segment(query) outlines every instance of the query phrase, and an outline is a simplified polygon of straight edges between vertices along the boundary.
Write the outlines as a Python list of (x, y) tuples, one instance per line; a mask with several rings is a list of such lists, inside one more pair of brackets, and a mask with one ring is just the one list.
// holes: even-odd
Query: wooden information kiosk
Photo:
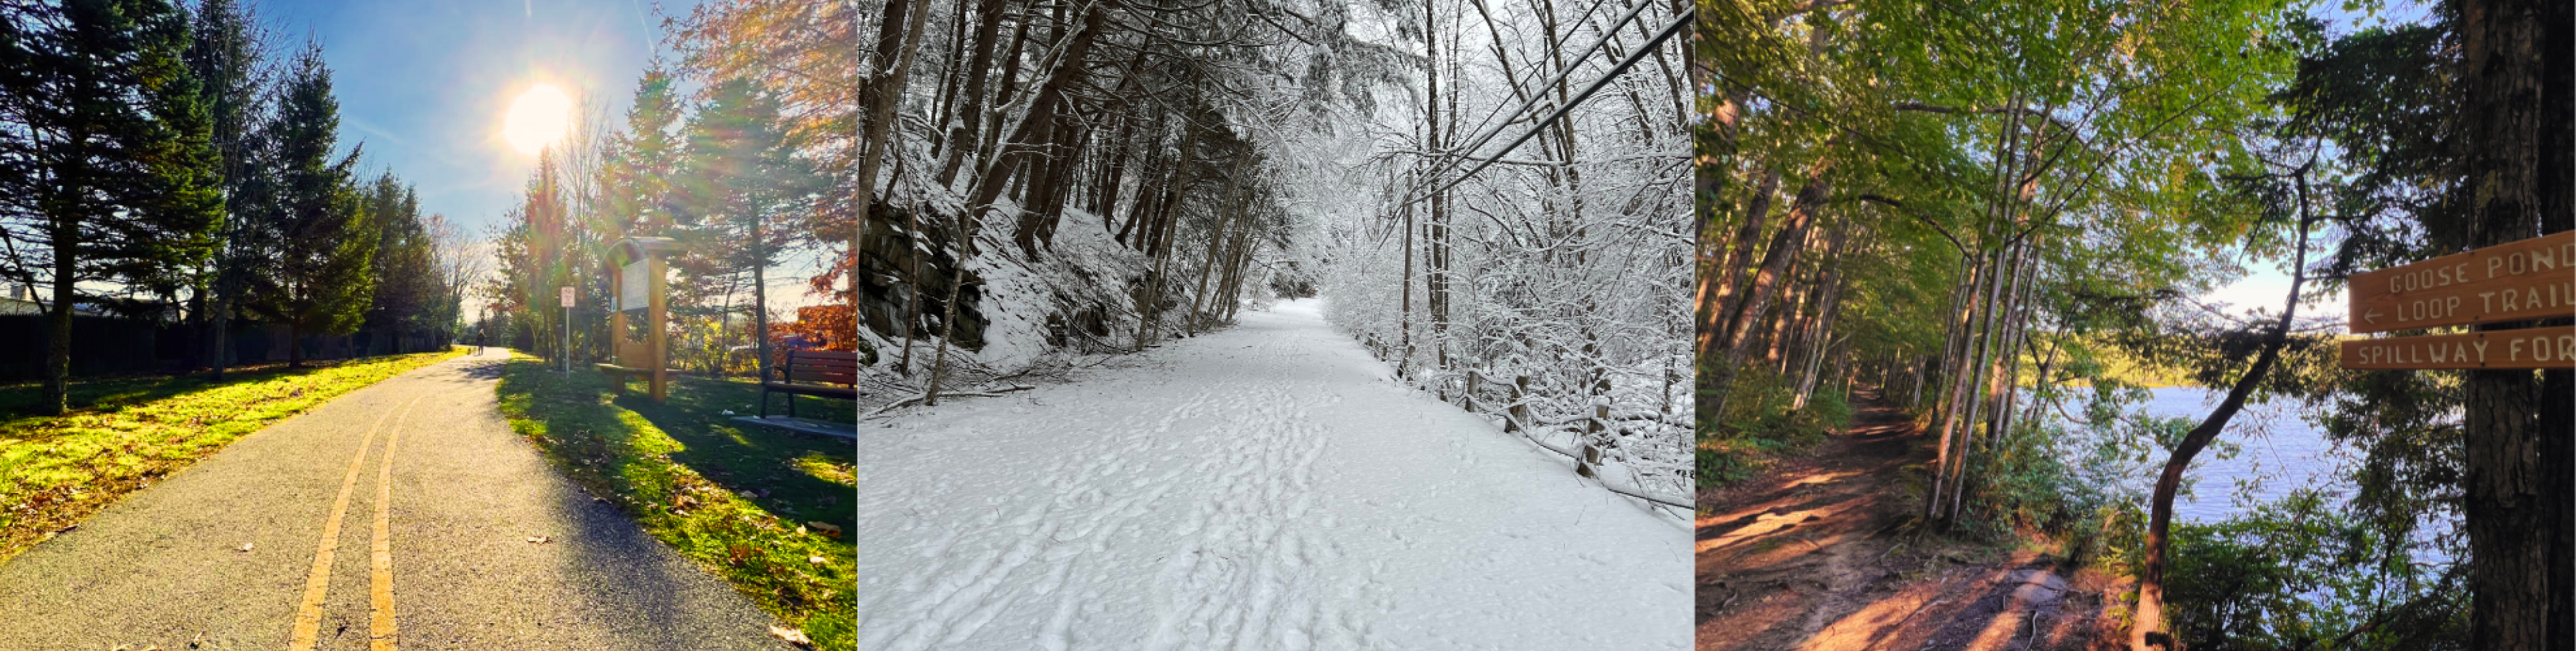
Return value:
[(610, 327), (613, 363), (599, 363), (596, 368), (608, 375), (622, 396), (630, 376), (641, 375), (648, 380), (650, 398), (658, 402), (666, 400), (673, 371), (669, 368), (665, 254), (680, 248), (675, 240), (662, 237), (630, 237), (612, 244), (604, 270), (611, 283)]

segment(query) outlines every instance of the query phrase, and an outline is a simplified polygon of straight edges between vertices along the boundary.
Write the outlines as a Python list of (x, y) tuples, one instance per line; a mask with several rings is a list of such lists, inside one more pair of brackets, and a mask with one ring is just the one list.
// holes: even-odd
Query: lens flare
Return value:
[(516, 149), (523, 153), (534, 154), (562, 138), (568, 129), (572, 103), (569, 97), (551, 85), (538, 84), (525, 91), (513, 103), (503, 124), (503, 137)]

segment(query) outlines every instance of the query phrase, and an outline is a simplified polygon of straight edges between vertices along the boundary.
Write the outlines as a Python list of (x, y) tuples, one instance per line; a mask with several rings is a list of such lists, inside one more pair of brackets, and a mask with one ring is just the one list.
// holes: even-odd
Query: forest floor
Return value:
[(1923, 651), (2117, 648), (2121, 580), (2093, 570), (2071, 571), (2061, 566), (2049, 541), (2029, 533), (2008, 546), (1915, 534), (1911, 526), (1920, 507), (1904, 477), (1931, 463), (1935, 441), (1921, 433), (1900, 409), (1861, 392), (1853, 423), (1802, 455), (1781, 459), (1754, 478), (1700, 495), (1702, 515), (1696, 520), (1697, 648), (1703, 651)]
[(1692, 632), (1679, 618), (1689, 602), (1685, 521), (1643, 503), (1588, 485), (1549, 453), (1394, 379), (1390, 368), (1322, 319), (1315, 299), (1242, 313), (1240, 325), (1164, 344), (1029, 390), (901, 411), (859, 424), (858, 527), (858, 648), (894, 650), (1239, 649), (1435, 650), (1686, 649)]

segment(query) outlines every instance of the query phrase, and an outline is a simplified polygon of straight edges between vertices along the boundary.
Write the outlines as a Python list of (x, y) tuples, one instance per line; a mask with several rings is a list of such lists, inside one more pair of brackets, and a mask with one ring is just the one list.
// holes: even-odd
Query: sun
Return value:
[(569, 97), (551, 85), (538, 84), (523, 92), (513, 103), (503, 124), (503, 136), (516, 149), (523, 153), (534, 154), (560, 139), (568, 130), (572, 103)]

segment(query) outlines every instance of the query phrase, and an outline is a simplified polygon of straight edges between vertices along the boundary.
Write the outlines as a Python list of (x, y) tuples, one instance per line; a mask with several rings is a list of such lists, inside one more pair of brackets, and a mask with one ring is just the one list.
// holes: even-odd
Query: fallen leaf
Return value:
[(552, 541), (548, 536), (531, 536), (526, 539), (528, 543), (537, 544), (542, 544)]
[(769, 625), (769, 633), (773, 636), (802, 648), (812, 648), (813, 643), (806, 635), (799, 630), (787, 628), (775, 625)]
[(254, 550), (255, 543), (246, 543), (236, 549), (241, 552), (248, 552)]
[(817, 556), (812, 556), (808, 558), (809, 564), (819, 565), (826, 562), (825, 557)]
[(806, 525), (825, 534), (830, 537), (837, 538), (841, 535), (842, 531), (839, 526), (818, 522), (807, 522)]

